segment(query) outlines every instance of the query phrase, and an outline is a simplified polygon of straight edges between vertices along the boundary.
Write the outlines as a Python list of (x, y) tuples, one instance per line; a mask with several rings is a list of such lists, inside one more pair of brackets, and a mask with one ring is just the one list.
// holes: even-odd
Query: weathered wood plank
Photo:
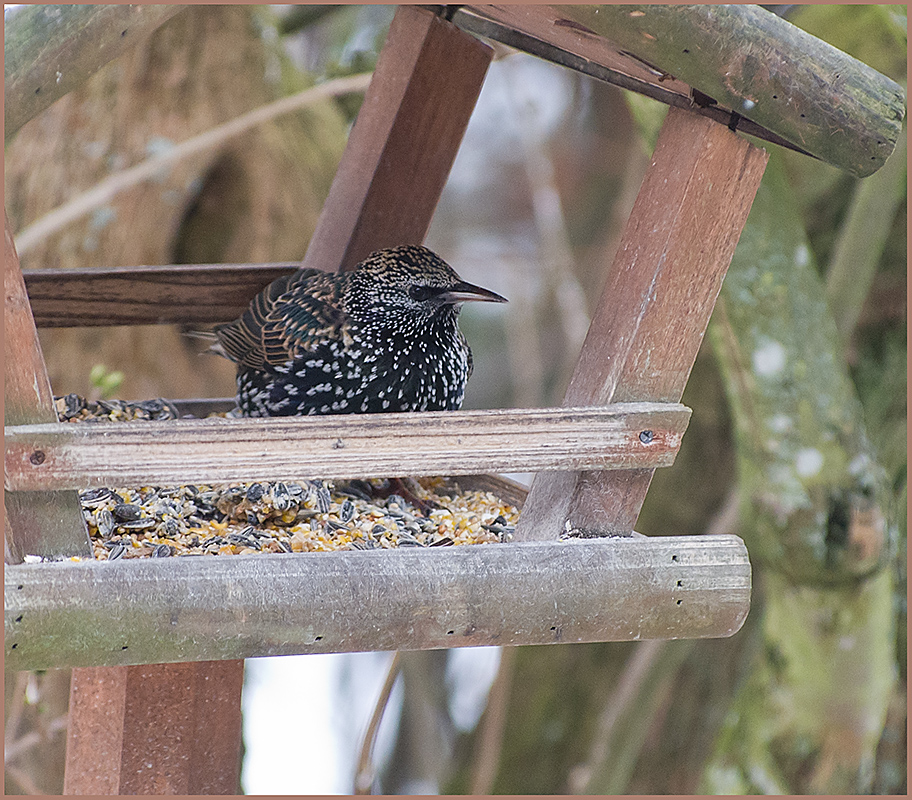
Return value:
[(239, 795), (239, 781), (241, 750), (241, 697), (244, 661), (235, 660), (74, 669), (72, 680), (64, 794), (87, 796), (128, 795)]
[(286, 480), (470, 474), (482, 472), (532, 471), (545, 468), (636, 468), (671, 465), (691, 412), (678, 404), (627, 404), (604, 408), (406, 413), (294, 418), (242, 419), (219, 418), (142, 423), (56, 424), (6, 429), (6, 482), (9, 489), (85, 488), (89, 486), (178, 485), (190, 482), (227, 482), (247, 479)]
[(422, 243), (481, 88), (493, 52), (491, 48), (426, 9), (400, 5), (390, 27), (389, 33), (304, 261), (304, 266), (334, 271), (350, 268), (376, 249), (408, 243)]
[(27, 564), (7, 569), (5, 577), (5, 666), (16, 669), (231, 659), (282, 654), (427, 649), (467, 646), (729, 636), (739, 629), (749, 609), (750, 568), (744, 544), (735, 536), (648, 537), (375, 551), (98, 562)]
[(7, 425), (56, 422), (58, 418), (53, 403), (53, 398), (44, 360), (36, 330), (8, 218), (5, 213), (4, 277), (4, 420)]
[(678, 404), (622, 404), (607, 408), (543, 409), (362, 415), (300, 418), (183, 420), (155, 423), (58, 424), (10, 428), (6, 432), (6, 480), (11, 488), (39, 487), (228, 481), (254, 477), (272, 480), (323, 478), (381, 477), (396, 474), (423, 475), (476, 473), (482, 470), (521, 471), (549, 466), (585, 464), (602, 468), (629, 468), (672, 463), (691, 412)]
[[(4, 418), (7, 425), (26, 423), (57, 423), (51, 390), (8, 219), (5, 214), (4, 287), (5, 291), (4, 314)], [(5, 558), (7, 562), (20, 563), (26, 554), (49, 556), (58, 555), (91, 557), (91, 548), (76, 492), (16, 492), (8, 491), (4, 496), (5, 529)]]
[(659, 69), (689, 84), (722, 105), (780, 135), (819, 158), (860, 178), (877, 171), (895, 149), (905, 113), (905, 92), (897, 83), (843, 52), (759, 6), (747, 4), (653, 5), (569, 5), (558, 8), (563, 20), (576, 24), (579, 36), (600, 35)]
[(194, 265), (77, 269), (46, 269), (25, 271), (24, 277), (37, 327), (58, 327), (179, 323), (210, 324), (233, 321), (243, 313), (254, 296), (275, 279), (296, 270), (299, 265), (279, 264), (206, 264)]
[[(719, 124), (673, 108), (666, 118), (651, 163), (629, 219), (563, 402), (569, 406), (605, 404), (624, 401), (679, 402), (719, 291), (765, 167), (767, 154)], [(541, 472), (537, 474), (517, 530), (517, 538), (559, 536), (568, 521), (571, 528), (593, 534), (631, 532), (652, 477), (652, 469), (633, 469), (613, 472)]]

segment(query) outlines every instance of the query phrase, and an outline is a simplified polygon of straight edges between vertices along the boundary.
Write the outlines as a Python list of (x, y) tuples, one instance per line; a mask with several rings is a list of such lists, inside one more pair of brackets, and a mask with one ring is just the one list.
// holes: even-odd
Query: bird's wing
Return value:
[(222, 354), (244, 367), (260, 369), (281, 365), (304, 352), (313, 349), (324, 340), (338, 337), (346, 317), (340, 306), (340, 288), (337, 276), (319, 270), (303, 269), (278, 279), (261, 292), (237, 321), (215, 328)]

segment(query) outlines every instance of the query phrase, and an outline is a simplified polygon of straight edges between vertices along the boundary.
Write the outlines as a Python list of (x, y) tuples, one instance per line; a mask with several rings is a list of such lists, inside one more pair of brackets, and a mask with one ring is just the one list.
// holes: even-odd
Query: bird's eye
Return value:
[(419, 285), (411, 285), (408, 290), (409, 297), (413, 300), (419, 302), (425, 301), (439, 294), (441, 290), (435, 287)]

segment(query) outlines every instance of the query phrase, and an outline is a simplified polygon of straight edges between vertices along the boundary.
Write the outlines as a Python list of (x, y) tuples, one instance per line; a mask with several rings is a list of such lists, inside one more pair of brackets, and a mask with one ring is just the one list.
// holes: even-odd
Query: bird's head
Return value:
[(463, 281), (446, 262), (426, 247), (415, 245), (404, 245), (373, 252), (350, 273), (347, 302), (349, 314), (366, 322), (373, 320), (380, 321), (396, 314), (417, 318), (429, 318), (445, 311), (455, 316), (464, 301), (508, 302), (505, 298), (489, 290)]

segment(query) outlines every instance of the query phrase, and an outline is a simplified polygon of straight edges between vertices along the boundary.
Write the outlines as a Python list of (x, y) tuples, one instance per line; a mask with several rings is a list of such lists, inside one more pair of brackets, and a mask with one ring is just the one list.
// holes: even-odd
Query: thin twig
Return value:
[(898, 208), (906, 192), (906, 163), (907, 143), (905, 137), (901, 137), (893, 154), (878, 172), (857, 182), (849, 209), (842, 223), (826, 275), (826, 295), (844, 346), (849, 342), (868, 296)]
[(27, 751), (41, 743), (49, 741), (58, 732), (66, 730), (68, 722), (68, 715), (64, 714), (52, 720), (47, 726), (45, 730), (33, 730), (9, 744), (5, 748), (5, 761), (6, 765)]
[(31, 795), (42, 795), (46, 794), (37, 785), (25, 771), (13, 765), (6, 765), (6, 774), (18, 783), (24, 794)]
[(538, 318), (534, 276), (526, 260), (508, 256), (503, 258), (510, 283), (510, 293), (511, 313), (506, 315), (505, 326), (509, 366), (513, 388), (512, 404), (517, 407), (533, 408), (547, 405), (544, 395), (544, 361), (537, 324)]
[(708, 524), (705, 535), (716, 535), (733, 534), (738, 530), (740, 497), (737, 484), (734, 484), (728, 491), (722, 503)]
[(618, 684), (600, 714), (588, 757), (587, 762), (574, 768), (569, 778), (571, 794), (592, 793), (593, 782), (611, 755), (611, 747), (618, 724), (639, 697), (641, 689), (665, 647), (664, 640), (649, 640), (638, 643), (624, 667)]
[(15, 739), (26, 704), (25, 695), (30, 673), (26, 671), (17, 673), (15, 683), (10, 700), (10, 709), (5, 724), (5, 749), (9, 748)]
[(516, 647), (506, 647), (501, 649), (501, 658), (497, 673), (490, 689), (484, 714), (481, 720), (471, 778), (470, 794), (478, 796), (490, 794), (496, 775), (502, 752), (507, 708), (515, 665)]
[(20, 257), (62, 228), (112, 200), (119, 193), (152, 178), (178, 160), (219, 146), (230, 139), (275, 118), (334, 96), (364, 91), (370, 82), (371, 73), (361, 73), (352, 76), (336, 79), (264, 105), (176, 145), (167, 151), (107, 177), (94, 186), (43, 216), (19, 232), (15, 238)]
[(394, 655), (389, 667), (384, 684), (382, 688), (365, 733), (359, 753), (354, 782), (354, 794), (370, 794), (374, 778), (374, 770), (372, 760), (372, 753), (380, 723), (390, 698), (394, 684), (400, 673), (401, 654), (397, 651)]

